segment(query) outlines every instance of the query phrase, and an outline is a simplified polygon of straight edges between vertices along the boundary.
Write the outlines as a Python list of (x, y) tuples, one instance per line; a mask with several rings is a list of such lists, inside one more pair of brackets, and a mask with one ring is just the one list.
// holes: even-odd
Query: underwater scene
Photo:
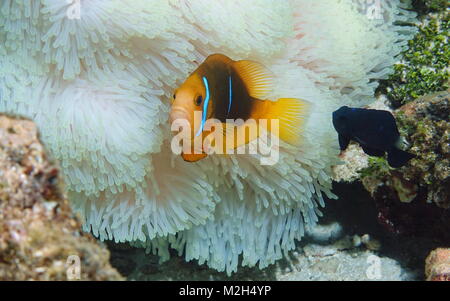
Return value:
[[(32, 280), (225, 281), (450, 281), (450, 184), (449, 1), (443, 0), (39, 0), (0, 0), (0, 281)], [(176, 291), (180, 295), (201, 295), (209, 291), (189, 291), (189, 286)], [(269, 294), (261, 289), (257, 287), (254, 295)]]

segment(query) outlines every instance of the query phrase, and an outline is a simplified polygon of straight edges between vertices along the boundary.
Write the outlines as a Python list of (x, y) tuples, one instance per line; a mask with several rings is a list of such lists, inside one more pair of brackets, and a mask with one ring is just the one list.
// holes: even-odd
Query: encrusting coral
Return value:
[(445, 91), (422, 97), (399, 108), (395, 113), (400, 132), (409, 145), (408, 150), (417, 156), (405, 166), (396, 170), (390, 168), (384, 158), (374, 158), (369, 161), (369, 166), (361, 172), (361, 181), (374, 198), (379, 210), (379, 218), (382, 224), (388, 225), (390, 231), (400, 234), (424, 234), (428, 237), (434, 237), (444, 241), (450, 239), (450, 230), (448, 220), (450, 216), (450, 113), (450, 105), (449, 92)]
[[(47, 159), (43, 146), (38, 139), (36, 126), (29, 120), (16, 119), (1, 115), (0, 120), (0, 280), (120, 280), (124, 278), (109, 264), (109, 253), (107, 249), (90, 235), (82, 232), (80, 223), (71, 210), (68, 202), (61, 192), (61, 179), (58, 167)], [(79, 270), (76, 266), (77, 262), (79, 258)]]
[[(342, 105), (359, 106), (370, 102), (378, 80), (388, 75), (398, 53), (403, 50), (415, 29), (403, 24), (414, 18), (414, 14), (406, 10), (407, 5), (397, 0), (376, 2), (374, 7), (368, 7), (367, 1), (305, 0), (279, 1), (200, 1), (114, 0), (77, 1), (41, 0), (32, 1), (4, 0), (0, 7), (0, 111), (28, 116), (38, 124), (43, 140), (54, 157), (61, 161), (69, 196), (74, 209), (82, 215), (85, 229), (102, 239), (113, 239), (119, 242), (134, 241), (167, 258), (169, 246), (185, 254), (186, 260), (197, 259), (220, 271), (235, 272), (242, 254), (242, 265), (266, 267), (294, 247), (294, 242), (303, 236), (305, 229), (313, 227), (317, 221), (326, 196), (331, 197), (331, 166), (337, 163), (337, 138), (331, 124), (331, 112)], [(171, 134), (167, 120), (172, 90), (209, 55), (219, 52), (236, 59), (249, 59), (262, 62), (276, 75), (274, 89), (269, 98), (296, 97), (312, 102), (313, 106), (303, 132), (303, 143), (297, 150), (281, 146), (278, 164), (271, 166), (260, 166), (259, 155), (211, 156), (195, 164), (188, 164), (169, 150)]]
[(412, 144), (410, 149), (420, 157), (412, 162), (410, 167), (402, 172), (407, 179), (415, 179), (414, 182), (419, 185), (427, 188), (427, 202), (433, 202), (438, 206), (446, 209), (450, 208), (450, 92), (446, 91), (421, 98), (402, 107), (397, 115), (404, 136), (409, 138)]
[(450, 281), (450, 249), (440, 248), (432, 251), (429, 255), (426, 260), (426, 264), (425, 271), (426, 280), (431, 281)]

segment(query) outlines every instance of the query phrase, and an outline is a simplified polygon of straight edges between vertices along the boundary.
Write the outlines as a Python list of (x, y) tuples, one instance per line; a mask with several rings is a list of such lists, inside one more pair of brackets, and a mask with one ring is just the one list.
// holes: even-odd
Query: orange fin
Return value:
[(244, 82), (249, 92), (250, 96), (254, 98), (261, 99), (265, 98), (272, 90), (273, 86), (273, 77), (271, 73), (267, 68), (260, 64), (256, 62), (247, 60), (241, 60), (233, 63), (234, 68)]
[(209, 135), (205, 138), (208, 151), (214, 149), (215, 153), (223, 154), (227, 154), (227, 151), (238, 148), (249, 143), (254, 140), (258, 138), (259, 134), (258, 130), (258, 125), (255, 120), (251, 119), (242, 124), (237, 125), (232, 123), (222, 123), (221, 126), (222, 132), (219, 132)]
[(200, 154), (188, 154), (182, 153), (181, 155), (184, 161), (191, 162), (195, 162), (205, 158), (208, 155), (204, 153)]
[(254, 140), (258, 138), (259, 134), (258, 130), (258, 125), (255, 120), (251, 119), (245, 122), (241, 125), (236, 126), (224, 125), (224, 139), (226, 142), (226, 149), (235, 149), (247, 144)]
[(260, 118), (263, 119), (279, 119), (279, 129), (271, 129), (269, 122), (268, 130), (277, 135), (282, 140), (292, 145), (299, 145), (306, 120), (309, 114), (309, 111), (311, 104), (306, 101), (294, 98), (281, 98), (274, 102), (270, 101), (264, 101), (270, 103), (264, 113)]

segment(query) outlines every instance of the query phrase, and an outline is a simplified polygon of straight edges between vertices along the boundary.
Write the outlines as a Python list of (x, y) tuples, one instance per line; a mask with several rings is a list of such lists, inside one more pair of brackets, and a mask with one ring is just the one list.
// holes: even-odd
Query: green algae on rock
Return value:
[(433, 7), (432, 11), (441, 11), (435, 14), (429, 14), (425, 20), (418, 27), (419, 31), (414, 38), (408, 42), (409, 48), (403, 52), (401, 61), (394, 66), (394, 73), (390, 75), (388, 80), (382, 82), (378, 91), (386, 94), (392, 105), (396, 108), (421, 96), (434, 92), (446, 90), (449, 86), (449, 73), (448, 66), (450, 61), (449, 30), (450, 14), (444, 9), (439, 9), (443, 4), (438, 1), (427, 1), (431, 2), (428, 7)]
[[(58, 175), (58, 168), (46, 158), (42, 144), (38, 141), (36, 127), (31, 121), (0, 116), (0, 280), (68, 280), (68, 267), (76, 263), (75, 255), (80, 261), (80, 275), (73, 274), (73, 279), (88, 280), (122, 280), (122, 276), (109, 264), (109, 252), (90, 235), (81, 231), (81, 224), (71, 211), (68, 201), (63, 196), (59, 187), (60, 179)], [(68, 261), (72, 257), (75, 261)]]
[(432, 12), (441, 12), (445, 11), (448, 7), (448, 1), (446, 0), (413, 0), (412, 4), (414, 8), (418, 13), (423, 14), (424, 14)]

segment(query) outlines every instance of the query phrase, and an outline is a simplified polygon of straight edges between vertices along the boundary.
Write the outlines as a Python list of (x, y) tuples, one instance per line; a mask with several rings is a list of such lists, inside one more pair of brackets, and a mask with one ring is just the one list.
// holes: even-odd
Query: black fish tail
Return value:
[(411, 159), (415, 157), (415, 155), (399, 149), (395, 147), (392, 147), (388, 152), (388, 162), (390, 166), (394, 168), (398, 168), (403, 166)]

